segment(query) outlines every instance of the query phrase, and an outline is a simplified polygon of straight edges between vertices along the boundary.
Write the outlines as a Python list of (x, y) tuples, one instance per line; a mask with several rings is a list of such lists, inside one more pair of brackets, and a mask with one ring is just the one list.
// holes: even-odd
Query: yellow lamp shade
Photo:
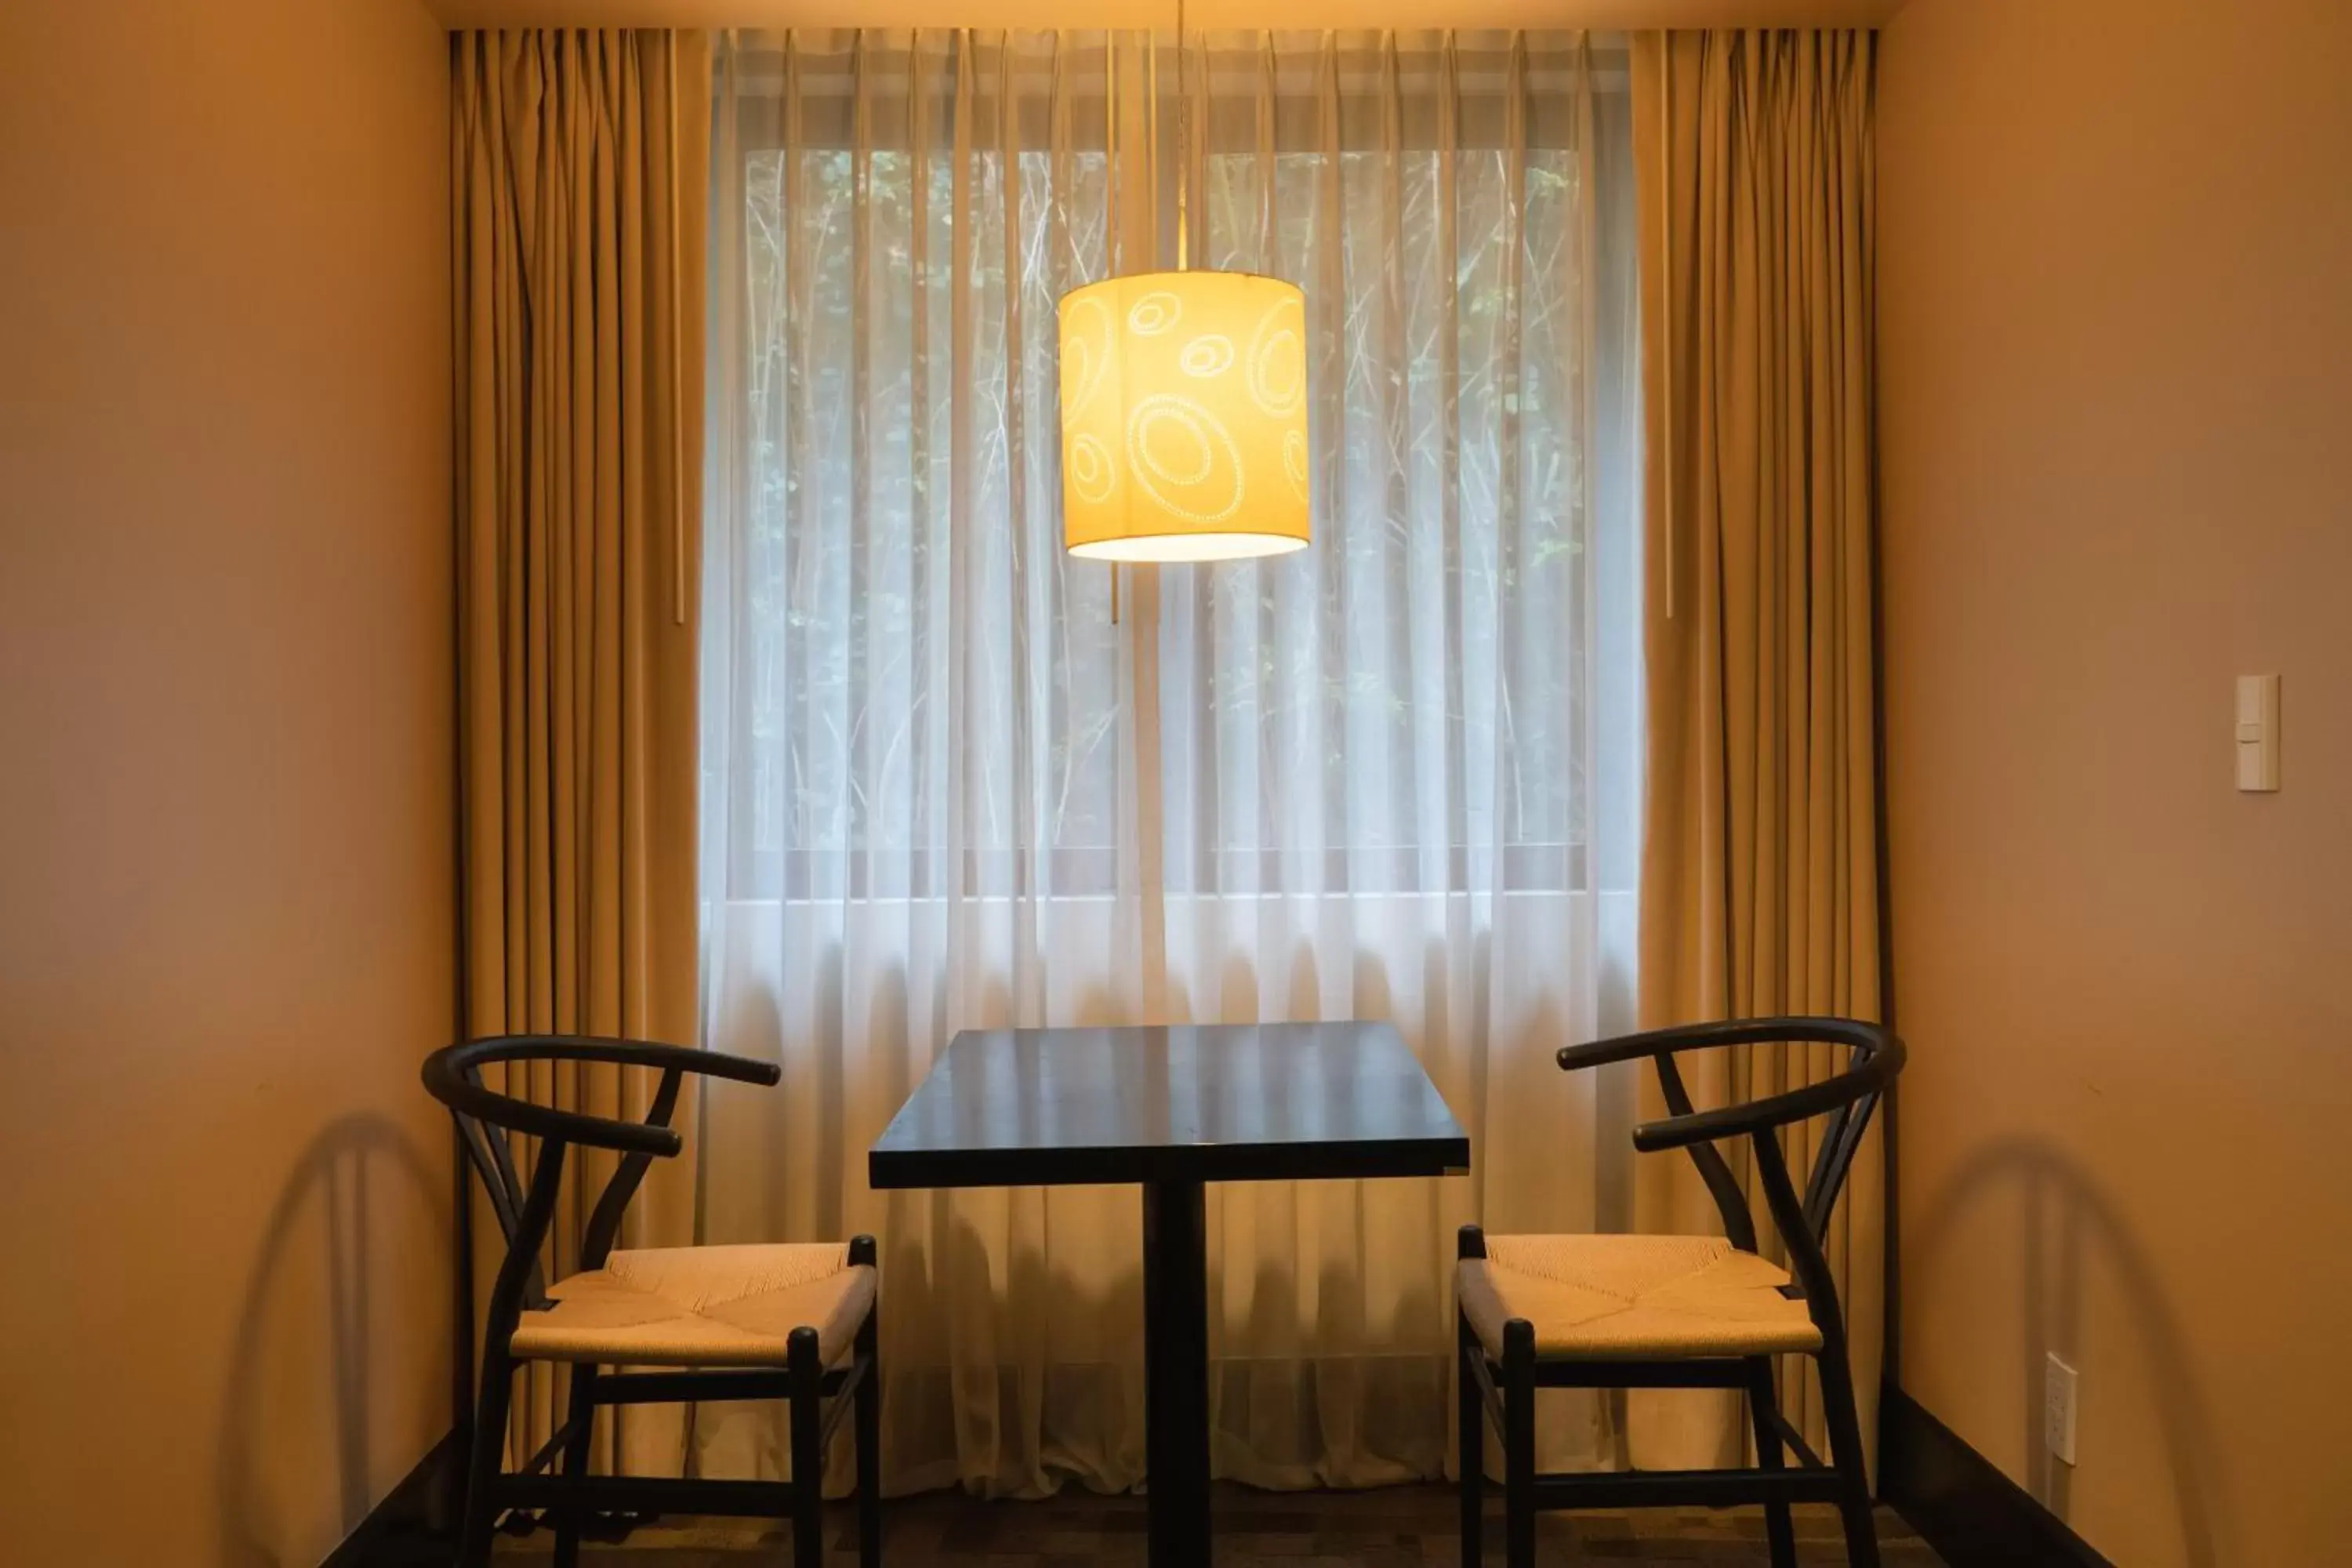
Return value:
[(1124, 562), (1201, 561), (1279, 553), (1306, 546), (1310, 534), (1304, 298), (1297, 287), (1271, 278), (1222, 271), (1177, 271), (1124, 276), (1078, 289), (1059, 301), (1059, 324), (1065, 545), (1072, 554)]

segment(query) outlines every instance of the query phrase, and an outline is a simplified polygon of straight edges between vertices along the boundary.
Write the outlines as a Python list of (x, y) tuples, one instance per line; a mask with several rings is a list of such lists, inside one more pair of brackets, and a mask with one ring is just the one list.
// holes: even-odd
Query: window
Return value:
[[(1148, 192), (1172, 242), (1175, 72), (1162, 51), (1159, 186), (1136, 133), (1106, 149), (1101, 35), (875, 40), (744, 53), (720, 116), (715, 312), (707, 868), (733, 900), (1106, 894), (1135, 876), (1147, 835), (1171, 896), (1591, 890), (1596, 835), (1615, 825), (1630, 884), (1633, 687), (1631, 244), (1621, 99), (1597, 92), (1578, 38), (1414, 52), (1258, 41), (1198, 51), (1193, 110), (1203, 144), (1188, 216), (1196, 262), (1288, 277), (1309, 296), (1316, 545), (1273, 562), (1159, 568), (1157, 616), (1112, 618), (1110, 569), (1060, 552), (1055, 301), (1108, 269), (1114, 223), (1125, 271), (1143, 266), (1139, 218)], [(1158, 693), (1156, 722), (1136, 704), (1139, 661)]]

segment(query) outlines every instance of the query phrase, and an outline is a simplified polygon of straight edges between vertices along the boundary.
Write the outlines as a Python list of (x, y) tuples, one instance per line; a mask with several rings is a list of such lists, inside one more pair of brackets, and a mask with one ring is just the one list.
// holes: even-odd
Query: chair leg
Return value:
[(1505, 1322), (1502, 1370), (1504, 1383), (1507, 1552), (1507, 1568), (1536, 1568), (1534, 1331), (1531, 1322), (1515, 1317)]
[[(1783, 1440), (1770, 1418), (1778, 1407), (1771, 1359), (1759, 1356), (1749, 1361), (1749, 1403), (1759, 1468), (1773, 1472), (1784, 1468)], [(1785, 1501), (1770, 1501), (1765, 1505), (1769, 1557), (1772, 1568), (1796, 1568), (1798, 1564), (1790, 1505)]]
[(1455, 1370), (1458, 1385), (1457, 1406), (1461, 1568), (1476, 1568), (1482, 1560), (1485, 1405), (1470, 1357), (1484, 1355), (1483, 1349), (1467, 1321), (1457, 1314), (1457, 1353)]
[(823, 1370), (817, 1331), (810, 1327), (795, 1328), (787, 1339), (787, 1360), (793, 1502), (793, 1562), (796, 1568), (822, 1568), (824, 1458), (820, 1438), (823, 1394)]
[(858, 1550), (861, 1568), (880, 1568), (882, 1549), (880, 1402), (877, 1308), (870, 1310), (857, 1336), (856, 1352), (865, 1368), (855, 1394), (854, 1418), (856, 1457)]
[(1833, 1342), (1825, 1346), (1817, 1358), (1832, 1463), (1843, 1488), (1840, 1502), (1850, 1568), (1880, 1568), (1881, 1561), (1852, 1380), (1843, 1343)]
[(561, 1460), (561, 1474), (563, 1483), (559, 1506), (553, 1510), (555, 1529), (553, 1568), (577, 1568), (580, 1536), (587, 1510), (583, 1494), (592, 1447), (596, 1366), (583, 1362), (573, 1366), (565, 1418), (570, 1428)]
[(459, 1542), (458, 1568), (487, 1568), (497, 1512), (493, 1493), (502, 1468), (508, 1415), (511, 1398), (513, 1364), (494, 1342), (484, 1350), (481, 1383), (472, 1433), (464, 1516)]

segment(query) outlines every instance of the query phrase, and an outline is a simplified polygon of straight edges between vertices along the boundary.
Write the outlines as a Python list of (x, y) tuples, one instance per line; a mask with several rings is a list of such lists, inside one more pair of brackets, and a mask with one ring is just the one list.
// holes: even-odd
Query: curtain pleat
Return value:
[[(697, 1037), (696, 738), (708, 43), (698, 37), (643, 31), (463, 32), (453, 37), (453, 193), (462, 884), (467, 1026), (474, 1036), (552, 1031), (690, 1043)], [(506, 1086), (537, 1102), (602, 1115), (643, 1116), (652, 1085), (614, 1068), (537, 1064)], [(689, 1241), (693, 1228), (691, 1157), (658, 1165), (629, 1210), (622, 1245)], [(575, 1153), (545, 1261), (551, 1279), (572, 1271), (588, 1211), (613, 1165), (609, 1155)], [(681, 1445), (677, 1415), (616, 1410), (601, 1462), (676, 1468)], [(561, 1421), (561, 1380), (539, 1366), (518, 1395), (509, 1436), (510, 1460), (531, 1455)], [(485, 1209), (476, 1232), (493, 1244), (498, 1234)]]
[[(1645, 635), (1650, 750), (1642, 878), (1641, 1016), (1644, 1026), (1729, 1016), (1825, 1013), (1876, 1018), (1880, 1004), (1874, 638), (1872, 37), (1866, 33), (1721, 31), (1643, 35), (1633, 39), (1634, 130), (1641, 203), (1648, 479)], [(1884, 1167), (1875, 1124), (1854, 1165), (1826, 1248), (1845, 1313), (1866, 1449), (1874, 1450), (1884, 1315)], [(1733, 1462), (1746, 1439), (1733, 1403), (1717, 1394), (1647, 1394), (1633, 1402), (1633, 1454), (1644, 1465)], [(1695, 1099), (1753, 1098), (1818, 1080), (1839, 1065), (1830, 1047), (1750, 1047), (1693, 1067)], [(1648, 1162), (1636, 1194), (1642, 1229), (1716, 1230), (1719, 1220), (1688, 1161)], [(1817, 1391), (1801, 1357), (1782, 1367), (1783, 1404), (1818, 1449), (1825, 1442)], [(1790, 1134), (1791, 1166), (1808, 1168), (1818, 1126)], [(1760, 1238), (1774, 1237), (1760, 1192), (1749, 1188)], [(1746, 1151), (1725, 1149), (1745, 1182)]]
[[(1266, 1486), (1360, 1485), (1443, 1474), (1449, 1447), (1453, 1228), (1474, 1217), (1511, 1231), (1622, 1228), (1630, 1218), (1630, 1092), (1559, 1074), (1557, 1046), (1632, 1025), (1640, 725), (1632, 163), (1622, 60), (1578, 34), (1216, 33), (1177, 49), (1139, 34), (957, 32), (732, 34), (718, 47), (714, 110), (702, 872), (709, 1040), (782, 1064), (781, 1094), (710, 1090), (703, 1121), (701, 1234), (715, 1241), (879, 1236), (883, 1248), (887, 1484), (1037, 1495), (1068, 1480), (1113, 1490), (1142, 1479), (1139, 1201), (1131, 1188), (872, 1193), (864, 1153), (960, 1027), (1371, 1017), (1396, 1021), (1474, 1138), (1474, 1174), (1447, 1182), (1237, 1184), (1211, 1194), (1213, 1466)], [(1315, 546), (1285, 560), (1123, 574), (1061, 550), (1055, 302), (1092, 279), (1175, 263), (1179, 161), (1191, 264), (1282, 275), (1307, 291)], [(739, 1405), (698, 1412), (693, 1462), (711, 1475), (783, 1473), (777, 1414)], [(1548, 1462), (1611, 1464), (1617, 1429), (1603, 1397), (1547, 1396)]]

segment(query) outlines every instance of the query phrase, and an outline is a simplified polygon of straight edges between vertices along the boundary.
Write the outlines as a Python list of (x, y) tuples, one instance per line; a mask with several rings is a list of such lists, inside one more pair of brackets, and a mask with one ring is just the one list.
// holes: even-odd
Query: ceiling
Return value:
[[(1177, 0), (424, 0), (428, 8), (449, 26), (1171, 26), (1176, 16)], [(1886, 21), (1906, 0), (1284, 0), (1270, 17), (1265, 0), (1184, 0), (1189, 28), (1264, 27), (1271, 19), (1282, 27), (1586, 27), (1612, 30), (1727, 26), (1875, 26)]]

